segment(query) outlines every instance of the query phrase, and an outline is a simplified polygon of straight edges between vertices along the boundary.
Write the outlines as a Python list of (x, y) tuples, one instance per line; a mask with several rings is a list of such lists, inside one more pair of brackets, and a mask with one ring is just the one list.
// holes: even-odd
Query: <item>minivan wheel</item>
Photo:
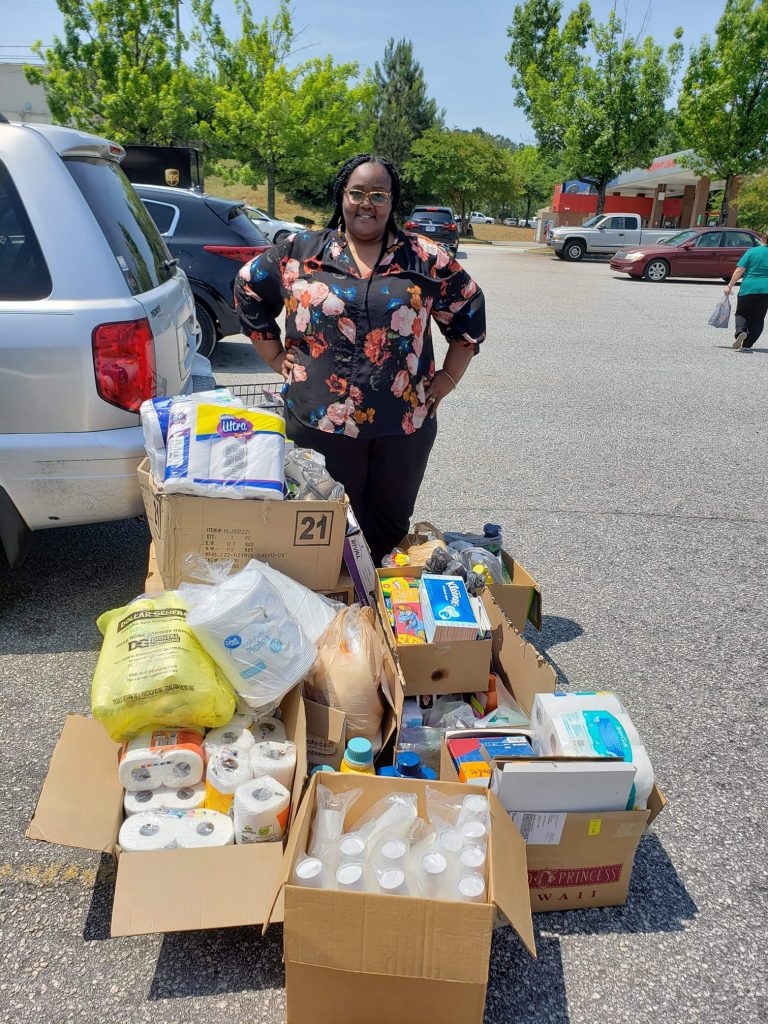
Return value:
[(201, 336), (200, 345), (198, 350), (200, 354), (206, 357), (210, 357), (213, 352), (217, 342), (217, 334), (215, 322), (212, 315), (206, 306), (197, 299), (195, 302), (195, 313), (201, 332)]
[(568, 241), (565, 245), (564, 250), (565, 258), (569, 261), (576, 262), (582, 260), (585, 254), (586, 248), (584, 243), (580, 241)]
[(669, 276), (670, 270), (668, 263), (662, 259), (656, 259), (649, 262), (644, 270), (643, 277), (648, 281), (656, 283), (662, 282)]

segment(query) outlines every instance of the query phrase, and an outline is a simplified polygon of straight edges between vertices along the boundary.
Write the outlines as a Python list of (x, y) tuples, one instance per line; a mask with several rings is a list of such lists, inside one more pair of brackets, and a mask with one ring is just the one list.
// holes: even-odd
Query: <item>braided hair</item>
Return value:
[(385, 232), (397, 233), (397, 226), (394, 213), (398, 206), (401, 192), (401, 184), (399, 175), (393, 164), (385, 158), (368, 153), (356, 155), (345, 162), (338, 171), (333, 185), (333, 196), (335, 207), (333, 214), (328, 224), (328, 228), (345, 228), (342, 203), (345, 189), (351, 175), (356, 168), (367, 163), (373, 163), (382, 166), (388, 173), (391, 183), (391, 211), (387, 222)]

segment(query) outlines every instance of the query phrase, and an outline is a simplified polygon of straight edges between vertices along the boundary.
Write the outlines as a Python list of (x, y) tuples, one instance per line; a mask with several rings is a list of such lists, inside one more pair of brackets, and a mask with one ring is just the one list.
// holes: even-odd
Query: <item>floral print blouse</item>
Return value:
[(234, 292), (243, 332), (253, 340), (281, 339), (276, 317), (284, 306), (286, 313), (286, 348), (294, 351), (296, 361), (284, 396), (292, 414), (304, 425), (352, 437), (370, 438), (415, 433), (426, 420), (425, 388), (436, 372), (429, 320), (434, 319), (447, 340), (477, 350), (485, 336), (485, 298), (476, 283), (444, 247), (426, 238), (398, 233), (370, 276), (362, 277), (340, 230), (298, 232), (272, 247), (240, 270)]

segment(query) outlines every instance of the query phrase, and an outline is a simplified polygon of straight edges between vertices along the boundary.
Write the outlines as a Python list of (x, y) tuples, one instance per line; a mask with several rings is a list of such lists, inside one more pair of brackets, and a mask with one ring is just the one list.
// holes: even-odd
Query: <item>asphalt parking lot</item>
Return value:
[[(753, 353), (733, 353), (727, 334), (706, 325), (723, 283), (679, 281), (653, 285), (616, 277), (604, 263), (567, 264), (551, 258), (477, 247), (463, 258), (488, 295), (489, 333), (483, 351), (441, 411), (439, 435), (416, 514), (452, 529), (479, 527), (488, 520), (503, 524), (505, 545), (542, 583), (544, 624), (528, 636), (551, 659), (566, 689), (617, 689), (645, 740), (668, 806), (641, 841), (628, 903), (622, 908), (535, 915), (539, 960), (531, 961), (509, 928), (495, 935), (485, 1024), (689, 1024), (757, 1024), (768, 1019), (765, 972), (768, 871), (766, 865), (766, 702), (768, 549), (767, 472), (768, 336)], [(115, 871), (108, 857), (31, 842), (23, 837), (66, 711), (88, 712), (90, 681), (100, 644), (95, 618), (142, 591), (148, 540), (146, 526), (139, 520), (40, 534), (27, 564), (13, 575), (0, 567), (0, 676), (4, 809), (0, 843), (0, 1019), (8, 1022), (174, 1024), (205, 1017), (207, 1024), (276, 1024), (285, 1017), (280, 930), (240, 929), (111, 940), (108, 933)], [(228, 339), (213, 360), (222, 381), (249, 379), (260, 370), (246, 342)]]

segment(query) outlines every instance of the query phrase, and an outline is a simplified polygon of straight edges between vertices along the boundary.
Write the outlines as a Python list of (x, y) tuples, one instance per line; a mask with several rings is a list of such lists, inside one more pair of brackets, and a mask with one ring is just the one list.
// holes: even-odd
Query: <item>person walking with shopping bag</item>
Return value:
[[(429, 238), (405, 236), (394, 220), (401, 190), (398, 172), (386, 159), (362, 153), (343, 164), (332, 187), (336, 207), (326, 230), (298, 232), (264, 252), (241, 270), (234, 289), (242, 330), (250, 338), (259, 356), (285, 378), (286, 435), (298, 445), (323, 454), (329, 474), (343, 484), (376, 564), (406, 535), (436, 433), (436, 411), (456, 388), (485, 337), (485, 302), (481, 289), (444, 247)], [(441, 369), (436, 369), (430, 321), (434, 320), (450, 345)], [(275, 317), (286, 309), (285, 347)]]
[(734, 350), (744, 351), (752, 348), (762, 334), (768, 309), (768, 233), (762, 233), (761, 244), (747, 250), (739, 261), (724, 291), (728, 296), (736, 282), (740, 284), (735, 316), (735, 340), (732, 346)]

